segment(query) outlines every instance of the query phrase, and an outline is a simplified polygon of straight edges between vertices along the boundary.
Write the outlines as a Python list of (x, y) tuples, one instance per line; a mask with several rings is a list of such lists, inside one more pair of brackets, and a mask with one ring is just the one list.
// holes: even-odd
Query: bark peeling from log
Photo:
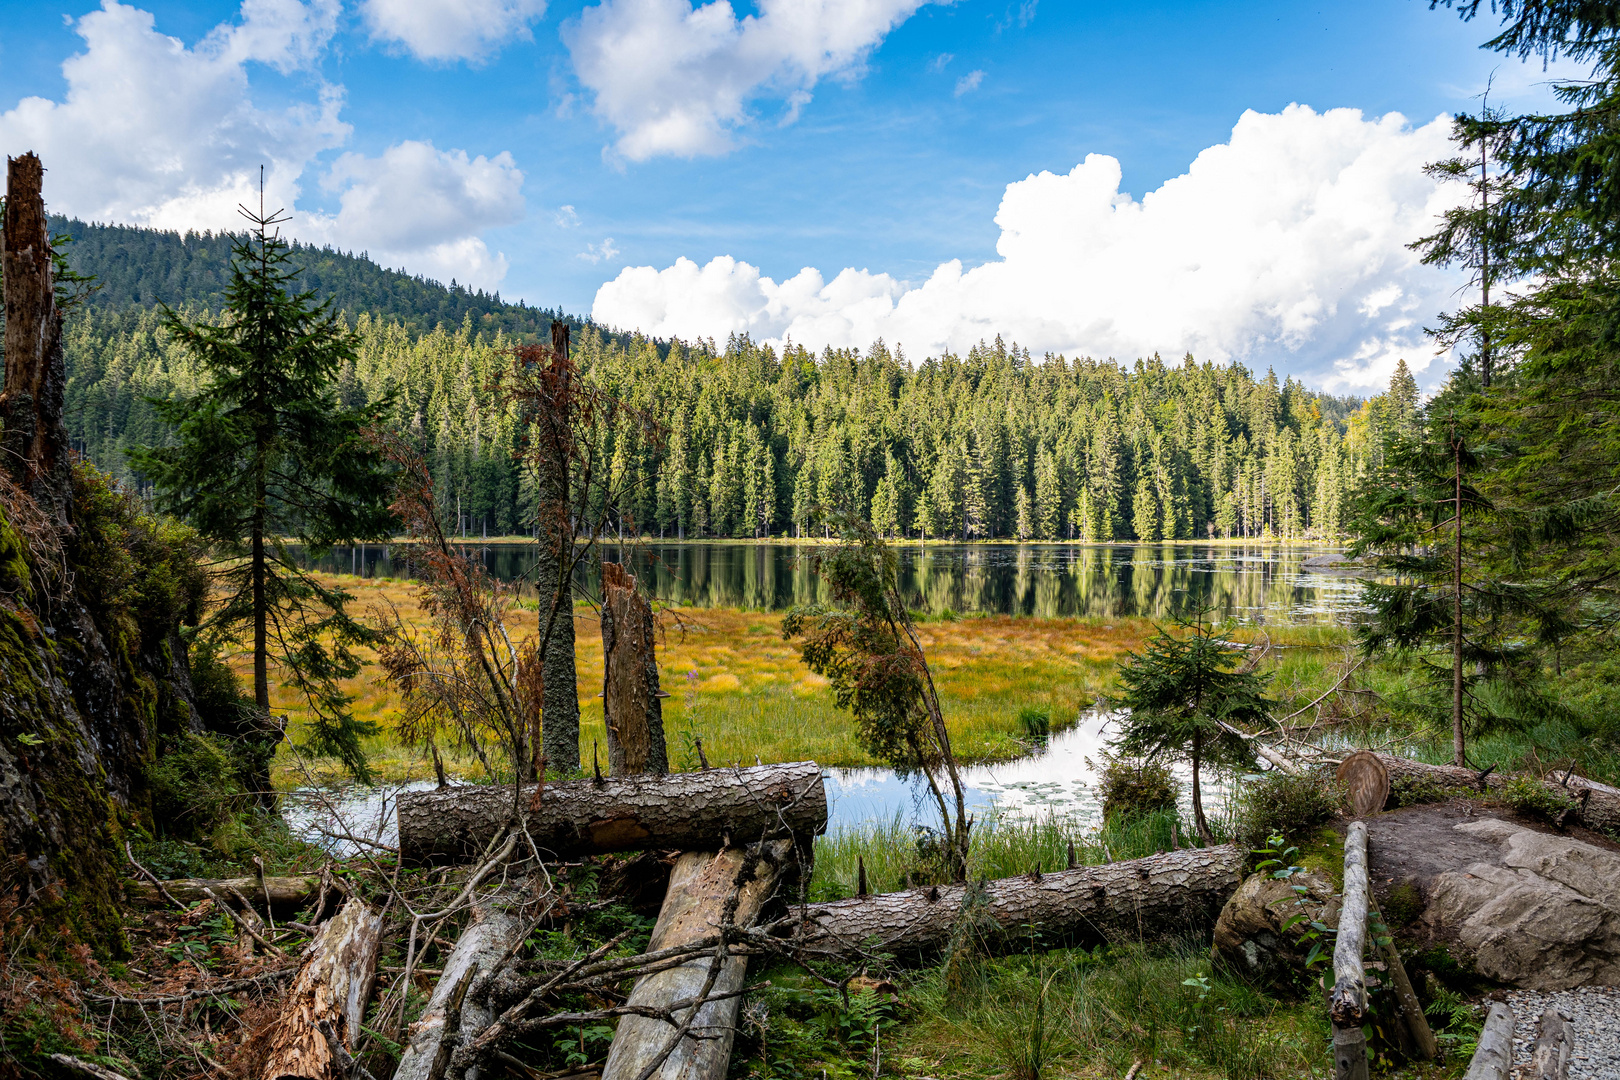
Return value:
[(383, 920), (360, 899), (351, 899), (321, 930), (307, 950), (280, 1014), (267, 1031), (270, 1049), (263, 1080), (339, 1080), (339, 1069), (320, 1025), (329, 1025), (339, 1043), (352, 1052), (358, 1037), (366, 1003), (371, 995)]

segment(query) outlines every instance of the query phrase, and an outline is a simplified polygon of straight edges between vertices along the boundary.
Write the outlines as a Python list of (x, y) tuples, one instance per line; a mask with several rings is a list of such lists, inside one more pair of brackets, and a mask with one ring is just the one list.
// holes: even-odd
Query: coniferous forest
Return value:
[[(594, 430), (597, 459), (612, 463), (623, 505), (607, 508), (614, 527), (628, 533), (687, 539), (814, 535), (826, 510), (848, 510), (895, 537), (1044, 540), (1333, 539), (1343, 534), (1348, 493), (1375, 462), (1384, 437), (1416, 416), (1418, 390), (1403, 362), (1389, 393), (1366, 402), (1314, 392), (1294, 380), (1206, 362), (1040, 357), (998, 339), (960, 356), (914, 358), (876, 343), (867, 350), (777, 351), (750, 341), (662, 342), (576, 324), (575, 353), (584, 371), (627, 409), (622, 424)], [(472, 536), (526, 533), (534, 521), (534, 487), (515, 459), (517, 424), (493, 385), (531, 324), (492, 302), (480, 313), (465, 303), (460, 322), (424, 328), (385, 305), (374, 312), (355, 300), (379, 274), (369, 261), (295, 247), (292, 262), (306, 268), (302, 282), (350, 313), (360, 340), (359, 361), (341, 372), (339, 395), (350, 407), (379, 402), (431, 465), (448, 527)], [(210, 286), (199, 270), (134, 270), (142, 252), (168, 266), (176, 243), (142, 243), (142, 230), (117, 229), (120, 254), (108, 255), (94, 231), (67, 250), (80, 273), (123, 266), (111, 297), (97, 297), (67, 330), (67, 421), (81, 451), (135, 488), (143, 483), (124, 457), (131, 447), (162, 444), (169, 434), (150, 401), (195, 393), (198, 377), (187, 354), (169, 340), (152, 299), (187, 305), (188, 317), (209, 319)], [(407, 278), (412, 289), (456, 298), (455, 291)], [(126, 281), (175, 283), (171, 291), (140, 291)]]

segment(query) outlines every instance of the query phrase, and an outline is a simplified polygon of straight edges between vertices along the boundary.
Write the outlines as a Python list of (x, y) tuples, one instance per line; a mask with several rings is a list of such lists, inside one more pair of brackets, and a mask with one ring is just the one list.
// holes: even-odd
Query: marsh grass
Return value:
[[(1148, 814), (1116, 817), (1099, 829), (1086, 829), (1056, 814), (1039, 820), (998, 815), (976, 824), (970, 838), (969, 875), (972, 879), (1010, 877), (1038, 870), (1048, 872), (1065, 868), (1072, 842), (1077, 865), (1091, 865), (1140, 857), (1172, 848), (1172, 824), (1177, 825), (1183, 842), (1190, 832), (1172, 808)], [(927, 854), (926, 836), (899, 814), (890, 821), (842, 829), (816, 839), (810, 895), (814, 901), (837, 899), (856, 895), (860, 865), (864, 862), (869, 892), (887, 892), (905, 887), (908, 873), (915, 885), (938, 881), (938, 870)]]
[(898, 1034), (896, 1052), (922, 1054), (941, 1062), (934, 1075), (945, 1077), (1002, 1075), (1027, 1078), (1082, 1075), (1120, 1076), (1138, 1061), (1181, 1077), (1227, 1077), (1244, 1080), (1307, 1076), (1326, 1062), (1328, 1029), (1324, 1011), (1313, 1002), (1289, 1003), (1270, 998), (1246, 984), (1211, 973), (1206, 946), (1191, 942), (1170, 948), (1128, 945), (1086, 950), (1058, 950), (986, 961), (977, 966), (979, 981), (968, 996), (948, 991), (941, 968), (924, 972), (906, 992), (914, 1017)]

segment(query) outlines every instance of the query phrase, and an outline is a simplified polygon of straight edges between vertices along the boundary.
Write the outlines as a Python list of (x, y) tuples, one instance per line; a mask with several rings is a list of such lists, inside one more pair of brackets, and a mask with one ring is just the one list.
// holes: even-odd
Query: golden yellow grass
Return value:
[[(781, 613), (691, 608), (662, 612), (658, 657), (665, 699), (664, 716), (672, 768), (696, 768), (695, 738), (712, 764), (813, 760), (830, 767), (876, 764), (860, 746), (850, 716), (836, 708), (826, 681), (803, 666), (796, 643), (781, 639)], [(1139, 650), (1155, 626), (1147, 619), (1040, 619), (998, 616), (921, 623), (918, 634), (932, 666), (956, 752), (965, 761), (1006, 759), (1024, 752), (1017, 715), (1026, 706), (1047, 710), (1055, 728), (1071, 723), (1111, 688), (1115, 667), (1126, 650)], [(391, 781), (432, 775), (427, 759), (395, 738), (394, 723), (401, 702), (369, 657), (366, 668), (344, 688), (354, 697), (354, 716), (379, 728), (365, 748), (379, 774)], [(582, 605), (575, 610), (582, 760), (589, 763), (595, 743), (606, 766), (601, 702), (602, 648), (596, 613)], [(408, 581), (341, 576), (328, 579), (354, 595), (353, 610), (372, 621), (385, 621), (392, 610), (413, 624), (425, 620), (415, 585)], [(272, 689), (272, 706), (288, 715), (295, 742), (301, 729), (302, 702), (278, 685)], [(519, 608), (512, 613), (513, 640), (538, 631), (536, 612)], [(291, 753), (278, 756), (277, 784), (297, 785), (303, 777)], [(474, 760), (451, 758), (451, 770), (471, 775)], [(309, 763), (318, 776), (336, 775), (331, 763)], [(239, 652), (231, 661), (246, 677), (248, 658)], [(1307, 640), (1315, 632), (1303, 629), (1295, 635)]]

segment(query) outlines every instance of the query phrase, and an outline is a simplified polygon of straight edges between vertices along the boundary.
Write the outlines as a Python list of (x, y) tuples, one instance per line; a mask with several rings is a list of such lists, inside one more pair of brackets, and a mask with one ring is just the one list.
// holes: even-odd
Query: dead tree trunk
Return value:
[(492, 974), (525, 929), (521, 919), (486, 903), (475, 908), (472, 920), (457, 939), (421, 1018), (410, 1027), (405, 1051), (394, 1074), (394, 1080), (440, 1080), (454, 1048), (451, 1042), (469, 1039), (490, 1021), (488, 1011), (472, 1004), (473, 983)]
[(965, 903), (978, 904), (997, 928), (985, 936), (988, 947), (1004, 950), (1021, 948), (1037, 935), (1041, 941), (1068, 940), (1084, 943), (1176, 938), (1211, 927), (1224, 904), (1241, 882), (1244, 855), (1234, 844), (1160, 854), (1136, 860), (988, 881), (980, 884), (928, 887), (809, 905), (780, 922), (783, 934), (801, 935), (807, 954), (854, 959), (871, 952), (887, 952), (911, 959), (934, 955), (945, 947)]
[(1539, 1035), (1533, 1051), (1530, 1068), (1527, 1076), (1533, 1080), (1566, 1080), (1574, 1047), (1574, 1031), (1570, 1020), (1560, 1014), (1556, 1008), (1548, 1007), (1541, 1017)]
[[(540, 847), (558, 858), (652, 848), (711, 851), (730, 843), (794, 835), (806, 837), (824, 831), (827, 820), (826, 796), (819, 767), (813, 761), (741, 768), (717, 769), (666, 776), (641, 776), (547, 784), (537, 797), (532, 786), (521, 795), (528, 833)], [(439, 791), (402, 792), (397, 803), (401, 858), (408, 866), (475, 858), (509, 819), (513, 801), (508, 787), (467, 785)]]
[(266, 1031), (270, 1048), (263, 1080), (340, 1080), (341, 1074), (332, 1047), (354, 1048), (373, 982), (383, 920), (358, 899), (352, 899), (322, 928), (306, 952), (279, 1016)]
[(0, 422), (3, 426), (3, 456), (12, 474), (58, 526), (68, 524), (71, 484), (68, 437), (63, 420), (65, 373), (61, 345), (62, 315), (55, 303), (52, 254), (42, 193), (43, 165), (35, 154), (8, 159), (7, 194), (0, 245), (4, 282), (4, 385), (0, 392)]
[[(209, 890), (227, 901), (236, 893), (257, 898), (267, 896), (275, 908), (291, 912), (299, 910), (315, 895), (320, 879), (316, 874), (290, 877), (265, 877), (262, 882), (257, 878), (209, 879), (181, 879), (164, 881), (163, 885), (170, 895), (182, 903), (189, 904), (205, 899), (205, 892)], [(126, 895), (134, 903), (160, 907), (167, 902), (156, 886), (146, 882), (130, 882), (125, 885)]]
[(652, 608), (636, 587), (636, 579), (616, 563), (603, 563), (601, 623), (604, 657), (604, 710), (611, 775), (618, 776), (646, 773), (662, 775), (669, 772), (662, 716)]
[(1496, 1002), (1492, 1004), (1477, 1044), (1477, 1048), (1465, 1076), (1465, 1080), (1507, 1080), (1514, 1056), (1513, 1038), (1515, 1026), (1515, 1018), (1512, 1009), (1504, 1003)]
[(1333, 1030), (1334, 1069), (1337, 1080), (1367, 1080), (1369, 1073), (1363, 1024), (1367, 1005), (1363, 960), (1370, 893), (1367, 860), (1367, 830), (1364, 822), (1356, 821), (1351, 824), (1345, 841), (1343, 899), (1333, 957), (1334, 986), (1331, 992), (1329, 1009)]
[[(722, 1080), (727, 1072), (747, 963), (746, 956), (727, 956), (724, 942), (712, 953), (638, 980), (627, 1004), (661, 1010), (679, 1001), (712, 999), (672, 1014), (681, 1027), (654, 1017), (629, 1015), (621, 1019), (601, 1075), (602, 1080)], [(687, 852), (677, 862), (651, 939), (650, 952), (675, 947), (713, 936), (718, 928), (751, 926), (772, 895), (784, 860), (791, 855), (791, 841), (777, 841), (759, 855), (732, 846), (719, 852)]]
[[(1384, 754), (1376, 754), (1388, 773), (1392, 783), (1404, 780), (1430, 783), (1443, 787), (1480, 793), (1503, 787), (1511, 777), (1491, 770), (1482, 778), (1480, 773), (1472, 769), (1441, 765), (1432, 765)], [(1598, 830), (1620, 830), (1620, 795), (1603, 789), (1603, 785), (1589, 785), (1580, 778), (1572, 777), (1567, 787), (1559, 783), (1542, 781), (1547, 790), (1575, 798), (1579, 822)]]

